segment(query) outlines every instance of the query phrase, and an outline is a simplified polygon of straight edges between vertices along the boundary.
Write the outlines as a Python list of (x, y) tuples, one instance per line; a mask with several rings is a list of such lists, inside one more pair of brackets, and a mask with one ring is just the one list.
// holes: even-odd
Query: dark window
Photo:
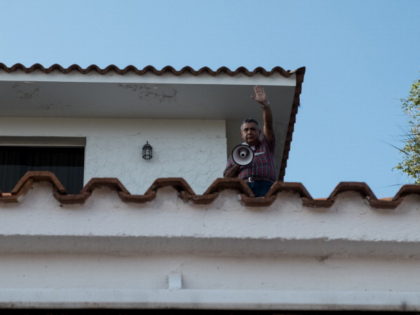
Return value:
[(6, 192), (11, 191), (21, 177), (28, 171), (50, 171), (54, 173), (64, 186), (69, 194), (79, 193), (83, 186), (84, 158), (84, 147), (41, 147), (19, 146), (0, 146), (0, 191)]

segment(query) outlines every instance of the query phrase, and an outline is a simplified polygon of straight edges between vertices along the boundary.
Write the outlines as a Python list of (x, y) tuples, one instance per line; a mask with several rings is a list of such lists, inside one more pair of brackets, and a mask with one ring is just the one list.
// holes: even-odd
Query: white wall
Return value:
[[(225, 256), (213, 257), (187, 254), (181, 255), (105, 255), (53, 255), (30, 255), (0, 255), (0, 307), (9, 308), (174, 308), (210, 309), (299, 310), (378, 310), (387, 311), (420, 310), (419, 284), (416, 280), (420, 267), (418, 260), (356, 257), (346, 258), (333, 258), (323, 262), (312, 257), (293, 256), (273, 257), (233, 257)], [(178, 276), (182, 285), (171, 289), (167, 278)]]
[(331, 208), (317, 209), (305, 207), (297, 193), (279, 193), (271, 207), (249, 208), (239, 204), (236, 191), (225, 190), (210, 205), (198, 205), (180, 200), (173, 188), (160, 189), (155, 200), (140, 204), (122, 202), (116, 193), (105, 187), (95, 189), (84, 204), (60, 204), (52, 195), (51, 185), (47, 183), (35, 183), (20, 199), (18, 203), (0, 203), (0, 307), (41, 308), (91, 307), (96, 308), (172, 308), (176, 307), (209, 309), (338, 310), (420, 310), (420, 214), (420, 196), (408, 195), (395, 210), (371, 208), (364, 198), (354, 192), (341, 193)]
[[(156, 178), (163, 177), (182, 177), (186, 179), (196, 193), (202, 193), (216, 177), (221, 177), (226, 163), (226, 146), (225, 125), (224, 121), (216, 120), (158, 120), (126, 119), (88, 119), (66, 118), (0, 118), (0, 136), (43, 136), (86, 137), (85, 166), (84, 183), (93, 177), (117, 177), (131, 193), (143, 194)], [(154, 148), (154, 156), (152, 160), (146, 161), (141, 158), (141, 149), (147, 140)]]

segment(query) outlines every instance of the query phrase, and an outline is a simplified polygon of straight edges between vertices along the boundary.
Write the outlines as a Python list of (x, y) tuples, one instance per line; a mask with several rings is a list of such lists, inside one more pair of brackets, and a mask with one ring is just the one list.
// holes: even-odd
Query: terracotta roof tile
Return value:
[(296, 70), (296, 85), (293, 102), (287, 131), (285, 143), (283, 150), (281, 165), (279, 173), (279, 178), (278, 176), (279, 181), (284, 181), (285, 171), (286, 167), (291, 145), (293, 132), (299, 105), (300, 105), (300, 96), (302, 89), (302, 85), (304, 80), (304, 76), (306, 69), (303, 67)]
[(32, 186), (34, 182), (49, 182), (52, 186), (54, 197), (61, 203), (66, 204), (83, 203), (89, 198), (94, 190), (101, 186), (105, 186), (116, 192), (122, 201), (127, 202), (142, 203), (150, 201), (156, 198), (157, 191), (161, 188), (166, 187), (172, 187), (178, 192), (181, 199), (197, 204), (208, 204), (214, 201), (222, 191), (229, 189), (235, 190), (241, 194), (241, 200), (245, 206), (255, 207), (268, 206), (274, 202), (278, 193), (285, 192), (290, 192), (298, 194), (301, 199), (304, 206), (319, 208), (327, 208), (332, 206), (339, 194), (346, 192), (354, 192), (358, 193), (367, 200), (371, 207), (376, 208), (395, 209), (407, 195), (420, 195), (420, 185), (408, 185), (402, 186), (399, 192), (392, 198), (387, 198), (377, 199), (373, 192), (366, 183), (356, 182), (342, 182), (338, 184), (328, 198), (320, 198), (314, 199), (301, 183), (275, 182), (265, 197), (261, 197), (255, 198), (247, 185), (241, 180), (233, 178), (218, 178), (211, 184), (204, 194), (200, 195), (195, 194), (189, 184), (182, 178), (157, 178), (144, 195), (132, 195), (117, 178), (92, 178), (83, 188), (79, 194), (67, 194), (64, 187), (53, 173), (44, 171), (33, 171), (27, 173), (20, 179), (11, 192), (2, 192), (0, 195), (0, 202), (18, 202), (18, 198), (26, 193), (28, 189)]
[(45, 67), (38, 63), (34, 64), (29, 67), (27, 67), (20, 63), (15, 64), (9, 67), (3, 63), (0, 63), (0, 70), (10, 73), (18, 71), (22, 71), (26, 73), (31, 73), (36, 71), (40, 71), (44, 73), (50, 73), (54, 71), (61, 72), (65, 74), (73, 72), (77, 72), (82, 74), (86, 74), (94, 72), (101, 74), (116, 73), (122, 75), (129, 73), (133, 73), (139, 75), (143, 75), (149, 73), (160, 75), (170, 73), (177, 76), (185, 74), (197, 75), (208, 74), (214, 76), (221, 74), (225, 74), (231, 76), (242, 74), (248, 76), (253, 76), (257, 74), (268, 76), (275, 74), (280, 74), (285, 77), (289, 77), (295, 73), (303, 73), (305, 68), (300, 68), (294, 71), (286, 70), (281, 67), (277, 66), (268, 71), (262, 67), (257, 67), (253, 70), (249, 70), (245, 67), (239, 67), (233, 71), (227, 67), (223, 66), (215, 70), (208, 67), (202, 67), (197, 70), (189, 66), (185, 66), (179, 70), (177, 70), (171, 66), (166, 66), (159, 70), (150, 65), (144, 67), (140, 69), (132, 65), (121, 68), (115, 65), (109, 65), (104, 68), (102, 68), (96, 65), (91, 65), (85, 68), (75, 64), (65, 67), (58, 64), (54, 64), (49, 67)]

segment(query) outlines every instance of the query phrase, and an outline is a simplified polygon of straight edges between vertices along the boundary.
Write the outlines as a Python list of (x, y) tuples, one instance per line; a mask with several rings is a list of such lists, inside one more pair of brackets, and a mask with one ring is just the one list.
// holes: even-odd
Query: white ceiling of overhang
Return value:
[[(67, 117), (108, 117), (190, 119), (212, 119), (235, 120), (249, 117), (260, 116), (259, 106), (251, 98), (252, 86), (242, 85), (159, 84), (115, 83), (101, 83), (21, 82), (4, 82), (0, 83), (0, 107), (2, 116)], [(285, 117), (289, 118), (295, 88), (291, 86), (270, 86), (266, 89), (275, 112), (276, 120), (284, 121)]]

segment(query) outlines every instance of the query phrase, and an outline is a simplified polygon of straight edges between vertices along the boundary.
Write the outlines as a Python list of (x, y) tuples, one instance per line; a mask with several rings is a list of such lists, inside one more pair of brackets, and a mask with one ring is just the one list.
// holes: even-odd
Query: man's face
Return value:
[(258, 125), (252, 122), (248, 123), (243, 123), (241, 127), (241, 134), (242, 140), (246, 142), (249, 145), (254, 145), (258, 144), (259, 140), (260, 131)]

